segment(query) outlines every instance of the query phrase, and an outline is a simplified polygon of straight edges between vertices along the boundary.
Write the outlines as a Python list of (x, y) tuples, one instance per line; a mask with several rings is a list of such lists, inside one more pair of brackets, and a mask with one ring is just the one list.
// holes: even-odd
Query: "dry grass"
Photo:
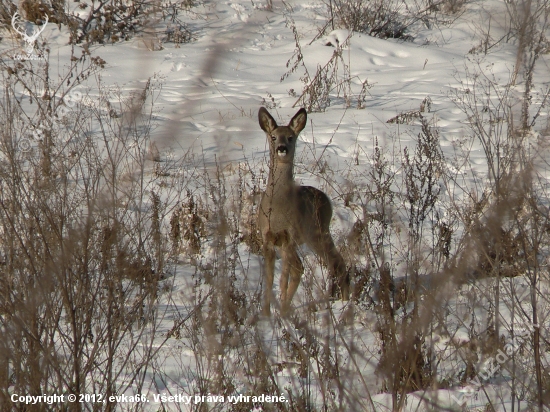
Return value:
[[(445, 159), (440, 150), (438, 130), (428, 122), (429, 110), (418, 111), (419, 129), (414, 149), (373, 144), (368, 166), (353, 163), (345, 170), (332, 170), (318, 158), (308, 171), (322, 179), (336, 209), (348, 209), (355, 217), (353, 233), (340, 236), (338, 244), (353, 276), (353, 300), (342, 310), (327, 300), (326, 274), (306, 251), (302, 298), (289, 318), (259, 316), (262, 287), (256, 215), (259, 195), (265, 187), (265, 166), (253, 158), (231, 168), (217, 162), (214, 166), (192, 152), (174, 161), (152, 146), (151, 135), (153, 103), (158, 84), (153, 78), (140, 93), (104, 102), (75, 106), (66, 118), (56, 116), (70, 92), (63, 78), (55, 85), (43, 83), (46, 77), (31, 71), (29, 62), (1, 61), (4, 89), (0, 105), (0, 332), (0, 408), (15, 408), (9, 394), (76, 393), (122, 394), (126, 390), (160, 392), (169, 386), (191, 395), (288, 394), (289, 403), (264, 404), (265, 410), (376, 410), (372, 396), (381, 391), (391, 394), (393, 411), (402, 410), (411, 392), (428, 394), (430, 390), (471, 385), (506, 344), (520, 335), (517, 347), (493, 375), (506, 377), (514, 405), (541, 411), (550, 403), (548, 354), (550, 337), (547, 330), (550, 241), (549, 193), (543, 183), (549, 167), (546, 145), (533, 136), (547, 134), (547, 124), (538, 124), (547, 99), (533, 101), (533, 72), (546, 39), (519, 31), (521, 59), (513, 82), (522, 87), (520, 113), (510, 110), (518, 88), (510, 83), (505, 89), (474, 74), (452, 98), (471, 120), (468, 138), (482, 143), (489, 171), (484, 186), (467, 185), (447, 166), (470, 153), (457, 153), (457, 159)], [(332, 98), (344, 98), (346, 107), (362, 107), (368, 83), (352, 93), (348, 66), (342, 82), (335, 73), (344, 62), (338, 47), (329, 62), (306, 79), (297, 103), (322, 112)], [(98, 57), (90, 65), (78, 60), (70, 71), (75, 78), (88, 79), (102, 67)], [(32, 96), (34, 111), (30, 116), (15, 97), (24, 90)], [(73, 410), (118, 410), (129, 405), (80, 405)], [(249, 402), (225, 406), (232, 411), (249, 410), (258, 405)], [(292, 71), (302, 63), (298, 35), (297, 48)], [(375, 371), (380, 385), (373, 387), (365, 371)], [(499, 90), (494, 106), (480, 106), (480, 100), (492, 99)], [(334, 175), (347, 175), (349, 185), (339, 185)], [(540, 325), (520, 334), (518, 324)], [(171, 359), (178, 371), (166, 370), (165, 359)], [(21, 150), (21, 141), (31, 141), (30, 151)], [(189, 275), (181, 287), (181, 267)], [(487, 405), (487, 409), (502, 407), (503, 402)], [(174, 381), (174, 373), (190, 385)], [(44, 405), (24, 410), (48, 410)]]

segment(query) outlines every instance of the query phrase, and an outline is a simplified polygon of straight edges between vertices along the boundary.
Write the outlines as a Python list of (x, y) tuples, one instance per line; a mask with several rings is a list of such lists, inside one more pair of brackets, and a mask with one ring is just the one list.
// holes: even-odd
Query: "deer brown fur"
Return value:
[(343, 258), (336, 248), (329, 230), (332, 214), (331, 202), (326, 194), (313, 187), (295, 185), (293, 171), (297, 137), (307, 123), (307, 112), (302, 108), (296, 113), (287, 126), (279, 126), (266, 109), (261, 107), (258, 114), (260, 127), (266, 134), (270, 150), (269, 176), (266, 190), (262, 195), (258, 219), (258, 226), (262, 235), (266, 285), (264, 295), (263, 314), (269, 316), (274, 277), (275, 247), (279, 248), (283, 260), (280, 284), (281, 298), (281, 313), (287, 313), (292, 299), (299, 285), (304, 269), (296, 247), (306, 243), (328, 268), (331, 276), (331, 295), (335, 297), (339, 288), (343, 300), (349, 300), (349, 279)]

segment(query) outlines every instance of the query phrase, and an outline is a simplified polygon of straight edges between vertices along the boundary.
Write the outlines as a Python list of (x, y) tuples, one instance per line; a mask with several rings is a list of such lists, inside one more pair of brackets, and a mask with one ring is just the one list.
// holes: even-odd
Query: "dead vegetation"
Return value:
[[(548, 93), (535, 100), (532, 74), (546, 40), (541, 34), (514, 31), (524, 41), (514, 86), (495, 84), (476, 72), (452, 98), (470, 121), (469, 138), (483, 144), (488, 180), (465, 186), (440, 151), (438, 128), (429, 122), (429, 99), (421, 109), (395, 116), (393, 123), (416, 126), (415, 147), (382, 146), (376, 138), (368, 153), (368, 168), (358, 164), (338, 172), (316, 159), (305, 171), (321, 178), (336, 208), (354, 210), (354, 230), (336, 239), (353, 279), (352, 301), (342, 310), (328, 302), (327, 275), (308, 251), (300, 251), (304, 262), (303, 301), (296, 303), (290, 318), (261, 319), (260, 240), (256, 223), (259, 195), (265, 187), (265, 168), (251, 160), (227, 169), (188, 156), (175, 162), (150, 151), (151, 97), (155, 90), (153, 79), (141, 93), (110, 102), (108, 111), (77, 105), (63, 123), (55, 115), (68, 91), (63, 78), (54, 89), (24, 63), (2, 62), (5, 87), (1, 105), (0, 174), (0, 407), (11, 408), (10, 393), (124, 393), (127, 389), (158, 393), (169, 385), (192, 395), (288, 394), (289, 404), (272, 404), (271, 410), (378, 410), (372, 398), (379, 392), (391, 393), (393, 411), (402, 410), (413, 392), (427, 396), (430, 390), (473, 386), (501, 378), (517, 410), (544, 410), (548, 405), (548, 301), (550, 225), (548, 186), (547, 125), (539, 123)], [(352, 93), (347, 70), (344, 83), (328, 81), (342, 60), (337, 48), (330, 62), (304, 81), (304, 89), (297, 102), (313, 111), (325, 111), (331, 99), (343, 98), (347, 107), (362, 108), (368, 83)], [(23, 89), (32, 91), (34, 114), (28, 117), (15, 96)], [(74, 66), (79, 78), (86, 79), (102, 65)], [(249, 410), (260, 405), (249, 402), (228, 406), (226, 410)], [(180, 382), (165, 367), (166, 359), (174, 360)], [(379, 386), (367, 385), (367, 371), (376, 371)], [(447, 409), (457, 410), (472, 398), (464, 395)], [(337, 185), (334, 174), (347, 174), (349, 186)], [(510, 109), (518, 95), (516, 84), (521, 86), (519, 113)], [(497, 363), (499, 349), (509, 355), (506, 363)], [(177, 269), (183, 267), (192, 273), (183, 280)], [(19, 142), (30, 140), (30, 150), (22, 151)], [(485, 410), (496, 410), (502, 405), (489, 402)], [(39, 126), (41, 139), (29, 138)], [(91, 130), (79, 115), (93, 120)], [(103, 410), (82, 405), (74, 410)], [(194, 365), (185, 364), (191, 352)], [(517, 325), (534, 325), (524, 331)], [(457, 151), (457, 158), (469, 153)]]

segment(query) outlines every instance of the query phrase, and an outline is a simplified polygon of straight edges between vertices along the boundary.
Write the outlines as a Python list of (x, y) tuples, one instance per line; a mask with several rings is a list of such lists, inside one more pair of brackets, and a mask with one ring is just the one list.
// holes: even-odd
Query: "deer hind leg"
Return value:
[(298, 288), (304, 269), (296, 248), (295, 244), (288, 244), (283, 250), (283, 267), (281, 279), (281, 303), (282, 307), (281, 311), (284, 316), (287, 312), (288, 313), (292, 299)]
[(343, 258), (335, 246), (332, 238), (329, 234), (322, 236), (322, 240), (315, 249), (317, 253), (321, 258), (329, 270), (330, 276), (330, 293), (332, 298), (336, 298), (339, 290), (340, 292), (341, 299), (345, 301), (349, 300), (350, 290), (350, 278)]
[[(331, 296), (336, 298), (337, 294), (337, 289), (340, 289), (341, 299), (345, 301), (349, 300), (350, 290), (350, 278), (344, 261), (341, 255), (334, 246), (334, 248), (329, 256), (330, 267), (332, 268), (332, 285)], [(335, 285), (338, 284), (338, 288)]]
[(266, 282), (264, 293), (263, 307), (262, 311), (265, 316), (270, 316), (270, 304), (272, 297), (273, 293), (272, 288), (273, 290), (274, 273), (275, 259), (276, 255), (274, 245), (269, 242), (264, 242), (263, 250), (265, 278)]

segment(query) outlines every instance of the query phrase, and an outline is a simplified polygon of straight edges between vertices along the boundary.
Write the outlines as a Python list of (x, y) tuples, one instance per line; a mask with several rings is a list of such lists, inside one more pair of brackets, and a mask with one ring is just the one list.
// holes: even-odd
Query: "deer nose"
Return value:
[(277, 152), (278, 156), (283, 157), (287, 155), (288, 154), (288, 150), (286, 146), (284, 145), (279, 145), (277, 148)]

